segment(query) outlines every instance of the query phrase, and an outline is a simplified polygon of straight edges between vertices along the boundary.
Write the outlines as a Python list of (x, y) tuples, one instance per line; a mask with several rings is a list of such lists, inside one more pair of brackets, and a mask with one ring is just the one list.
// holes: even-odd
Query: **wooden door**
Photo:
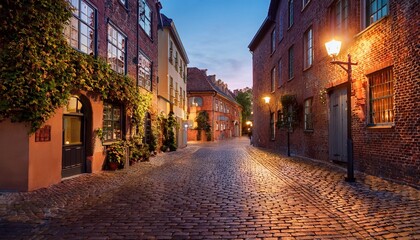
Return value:
[(347, 162), (347, 93), (346, 88), (340, 88), (334, 90), (330, 95), (330, 110), (329, 133), (329, 158), (334, 161)]

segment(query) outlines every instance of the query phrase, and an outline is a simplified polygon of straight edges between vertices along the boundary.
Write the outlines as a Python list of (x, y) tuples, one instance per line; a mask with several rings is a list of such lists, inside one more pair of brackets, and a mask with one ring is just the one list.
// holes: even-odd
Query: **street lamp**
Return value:
[(264, 97), (263, 98), (263, 99), (267, 105), (268, 104), (270, 103), (270, 99), (272, 99), (268, 96)]
[(348, 76), (347, 83), (347, 157), (347, 177), (344, 179), (348, 182), (355, 182), (354, 173), (354, 165), (353, 150), (353, 146), (351, 120), (351, 81), (352, 65), (357, 65), (357, 63), (351, 62), (351, 56), (349, 53), (347, 62), (339, 61), (335, 60), (335, 58), (339, 53), (341, 46), (341, 42), (333, 39), (325, 44), (328, 53), (334, 60), (330, 62), (339, 66), (346, 71)]

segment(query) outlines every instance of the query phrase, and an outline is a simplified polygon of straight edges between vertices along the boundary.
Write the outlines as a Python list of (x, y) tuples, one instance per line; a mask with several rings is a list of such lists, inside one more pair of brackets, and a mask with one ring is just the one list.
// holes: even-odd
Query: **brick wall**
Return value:
[[(356, 169), (367, 173), (419, 186), (420, 166), (419, 131), (420, 111), (419, 107), (420, 77), (418, 38), (419, 6), (412, 1), (404, 1), (390, 0), (389, 15), (366, 29), (361, 30), (361, 1), (349, 1), (350, 20), (348, 30), (340, 36), (343, 41), (342, 50), (337, 59), (345, 61), (347, 53), (351, 53), (353, 62), (359, 62), (353, 68), (352, 85), (352, 124), (355, 165)], [(330, 93), (336, 89), (343, 87), (347, 80), (347, 74), (339, 66), (330, 64), (331, 58), (327, 55), (324, 44), (333, 38), (330, 27), (329, 8), (333, 1), (312, 0), (303, 10), (302, 1), (295, 1), (294, 12), (294, 24), (288, 29), (287, 22), (287, 1), (280, 1), (274, 23), (265, 31), (253, 53), (254, 129), (254, 141), (256, 145), (275, 149), (286, 152), (287, 140), (285, 131), (276, 129), (275, 141), (270, 140), (269, 122), (270, 120), (269, 111), (276, 111), (281, 108), (279, 103), (281, 95), (296, 94), (299, 105), (299, 124), (290, 135), (291, 150), (292, 154), (329, 161), (329, 155), (329, 93), (324, 104), (320, 99), (320, 90), (327, 89)], [(394, 94), (395, 126), (388, 128), (373, 128), (368, 126), (368, 107), (369, 103), (367, 74), (389, 67), (393, 66), (394, 80)], [(304, 70), (303, 39), (304, 33), (310, 26), (313, 30), (314, 42), (314, 64), (309, 68)], [(303, 101), (308, 98), (313, 98), (314, 131), (304, 131)], [(288, 49), (294, 45), (294, 78), (288, 80)], [(278, 70), (278, 63), (281, 59), (282, 65), (282, 74), (277, 76), (275, 91), (271, 93), (271, 69), (275, 66)], [(271, 55), (271, 32), (275, 27), (277, 35), (276, 51)], [(283, 38), (279, 39), (279, 16), (283, 16)], [(263, 96), (271, 96), (270, 108), (262, 102)], [(281, 85), (277, 84), (280, 76), (283, 80)]]

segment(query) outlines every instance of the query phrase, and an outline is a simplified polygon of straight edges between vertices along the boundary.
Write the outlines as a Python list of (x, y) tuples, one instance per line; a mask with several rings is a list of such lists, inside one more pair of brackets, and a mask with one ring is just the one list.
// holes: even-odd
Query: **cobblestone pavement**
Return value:
[(420, 239), (420, 191), (410, 187), (388, 182), (381, 179), (356, 173), (357, 183), (344, 182), (345, 169), (324, 162), (286, 157), (261, 149), (250, 146), (246, 138), (216, 143), (193, 144), (176, 152), (160, 154), (149, 162), (140, 163), (121, 171), (82, 175), (62, 182), (49, 188), (27, 193), (0, 193), (0, 239), (260, 239)]

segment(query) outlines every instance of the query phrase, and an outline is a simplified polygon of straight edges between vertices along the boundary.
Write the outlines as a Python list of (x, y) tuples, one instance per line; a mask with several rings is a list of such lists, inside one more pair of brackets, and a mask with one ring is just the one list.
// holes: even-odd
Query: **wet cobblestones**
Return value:
[(350, 184), (344, 181), (345, 169), (318, 161), (286, 157), (250, 146), (246, 139), (238, 139), (219, 143), (194, 144), (175, 152), (161, 154), (149, 162), (137, 164), (123, 171), (88, 174), (65, 181), (49, 188), (27, 193), (0, 193), (0, 239), (281, 239), (420, 239), (420, 190), (357, 173), (357, 182)]

